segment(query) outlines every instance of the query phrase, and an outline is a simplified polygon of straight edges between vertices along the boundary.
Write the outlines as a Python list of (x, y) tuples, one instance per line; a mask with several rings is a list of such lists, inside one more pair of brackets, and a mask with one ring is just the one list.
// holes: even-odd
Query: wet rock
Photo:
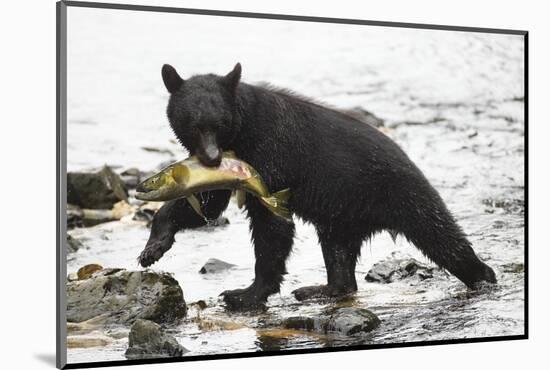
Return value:
[(113, 218), (117, 219), (121, 219), (127, 216), (129, 216), (135, 213), (136, 209), (132, 206), (126, 201), (120, 201), (120, 202), (115, 203), (112, 209), (112, 214)]
[(97, 225), (103, 223), (113, 221), (117, 219), (111, 210), (105, 209), (80, 209), (76, 207), (67, 210), (67, 218), (71, 220), (70, 222), (71, 228), (78, 227), (89, 227)]
[(218, 331), (226, 331), (237, 330), (242, 329), (246, 327), (245, 325), (238, 322), (203, 318), (199, 316), (193, 319), (193, 320), (197, 325), (201, 332)]
[(103, 347), (107, 346), (115, 342), (112, 338), (99, 333), (94, 333), (92, 334), (75, 336), (71, 336), (67, 337), (67, 348), (80, 348)]
[(503, 271), (503, 272), (508, 273), (523, 273), (524, 271), (524, 264), (522, 263), (507, 263), (509, 264), (502, 265)]
[(83, 217), (82, 212), (81, 212), (79, 207), (69, 204), (68, 203), (66, 212), (67, 216), (67, 229), (72, 229), (82, 227), (84, 227)]
[(360, 333), (367, 333), (377, 328), (380, 324), (380, 319), (373, 313), (367, 309), (351, 307), (344, 307), (338, 309), (333, 312), (325, 327), (325, 331), (329, 332), (332, 331), (340, 332), (344, 335), (352, 335)]
[(198, 301), (190, 303), (188, 306), (194, 306), (198, 308), (199, 310), (203, 310), (207, 308), (208, 306), (208, 304), (203, 300), (198, 300)]
[(286, 318), (281, 322), (281, 326), (286, 329), (298, 330), (315, 331), (320, 333), (337, 332), (347, 335), (353, 335), (361, 333), (367, 333), (377, 328), (380, 324), (380, 319), (372, 312), (364, 308), (352, 307), (339, 307), (324, 312), (314, 317), (300, 316)]
[(286, 318), (282, 321), (282, 326), (286, 329), (303, 330), (312, 331), (320, 328), (321, 324), (314, 319), (309, 317), (299, 316), (290, 317)]
[(79, 249), (83, 247), (83, 244), (78, 240), (71, 236), (72, 235), (67, 234), (67, 252), (69, 253), (78, 251)]
[(67, 209), (68, 228), (71, 229), (77, 227), (91, 227), (103, 223), (122, 219), (122, 218), (133, 214), (136, 212), (136, 208), (125, 201), (121, 201), (116, 203), (115, 203), (112, 209), (82, 209), (73, 205)]
[(111, 269), (107, 268), (96, 272), (84, 280), (71, 281), (67, 283), (67, 322), (82, 322), (101, 315), (105, 315), (105, 324), (131, 324), (139, 318), (151, 320), (160, 323), (173, 323), (186, 316), (187, 309), (184, 299), (182, 290), (177, 281), (170, 274), (147, 271), (130, 271), (122, 269)]
[(428, 279), (433, 277), (433, 273), (436, 268), (425, 265), (412, 258), (403, 258), (399, 259), (391, 258), (390, 259), (376, 263), (366, 275), (365, 280), (369, 282), (385, 283), (389, 283), (411, 277), (415, 276), (423, 280)]
[(119, 176), (109, 167), (106, 166), (97, 173), (81, 173), (75, 172), (67, 174), (67, 202), (74, 205), (89, 209), (111, 209), (116, 202), (123, 200), (128, 201), (128, 196), (126, 186)]
[(204, 274), (218, 273), (221, 272), (226, 271), (234, 267), (235, 265), (223, 261), (215, 258), (210, 258), (205, 264), (199, 271), (199, 273)]
[(77, 272), (77, 276), (78, 280), (84, 280), (90, 278), (95, 272), (103, 270), (102, 266), (98, 264), (89, 264), (80, 268)]
[(129, 346), (125, 353), (127, 359), (161, 358), (172, 357), (180, 357), (189, 350), (180, 345), (175, 338), (163, 332), (162, 328), (157, 324), (148, 320), (138, 319), (132, 326), (129, 335)]
[(378, 128), (384, 126), (384, 120), (378, 117), (372, 113), (366, 110), (361, 107), (355, 107), (344, 112), (354, 118)]

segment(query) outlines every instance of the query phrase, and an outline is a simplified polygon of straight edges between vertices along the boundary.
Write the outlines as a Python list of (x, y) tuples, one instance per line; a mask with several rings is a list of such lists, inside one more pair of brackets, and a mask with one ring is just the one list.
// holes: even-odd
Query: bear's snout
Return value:
[(220, 165), (222, 157), (222, 151), (219, 147), (217, 143), (216, 138), (214, 134), (202, 134), (200, 138), (200, 143), (199, 147), (197, 151), (197, 156), (199, 160), (203, 165), (211, 167), (216, 167)]

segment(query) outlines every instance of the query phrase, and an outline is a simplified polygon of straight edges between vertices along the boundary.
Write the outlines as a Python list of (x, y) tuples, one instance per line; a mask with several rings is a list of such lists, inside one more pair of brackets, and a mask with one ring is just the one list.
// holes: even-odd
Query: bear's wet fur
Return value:
[[(382, 231), (402, 234), (427, 257), (474, 289), (484, 282), (496, 283), (495, 272), (477, 257), (464, 233), (449, 211), (438, 193), (397, 144), (377, 129), (348, 115), (286, 90), (241, 82), (241, 67), (238, 63), (228, 75), (220, 76), (211, 74), (182, 79), (173, 67), (166, 65), (162, 68), (163, 81), (171, 95), (168, 103), (167, 114), (171, 127), (181, 144), (206, 165), (217, 166), (222, 150), (231, 150), (257, 170), (272, 192), (287, 188), (291, 189), (290, 208), (293, 214), (315, 226), (323, 254), (328, 280), (326, 285), (301, 288), (293, 292), (297, 299), (342, 296), (356, 291), (355, 267), (363, 241)], [(247, 196), (245, 204), (255, 250), (255, 280), (248, 288), (222, 292), (228, 309), (253, 309), (262, 307), (270, 295), (279, 291), (287, 259), (291, 251), (295, 230), (294, 224), (274, 215), (251, 196)], [(149, 240), (139, 259), (142, 266), (149, 266), (160, 258), (172, 245), (176, 231), (202, 225), (205, 221), (196, 215), (184, 198), (166, 203), (155, 216)], [(227, 206), (230, 195), (229, 191), (221, 190), (202, 194), (204, 211), (208, 218), (217, 218)]]

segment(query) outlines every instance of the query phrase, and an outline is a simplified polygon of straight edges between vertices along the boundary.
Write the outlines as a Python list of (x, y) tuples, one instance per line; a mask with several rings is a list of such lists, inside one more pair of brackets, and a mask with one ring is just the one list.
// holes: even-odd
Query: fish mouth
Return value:
[(135, 198), (139, 200), (147, 201), (158, 200), (158, 197), (162, 194), (157, 190), (143, 189), (146, 191), (142, 191), (136, 188), (136, 191)]
[(136, 188), (136, 191), (140, 193), (148, 193), (154, 190), (146, 188), (143, 182), (139, 184), (138, 184)]
[(162, 189), (152, 189), (145, 186), (145, 182), (141, 182), (136, 188), (136, 193), (135, 195), (136, 199), (145, 201), (158, 200), (162, 195)]

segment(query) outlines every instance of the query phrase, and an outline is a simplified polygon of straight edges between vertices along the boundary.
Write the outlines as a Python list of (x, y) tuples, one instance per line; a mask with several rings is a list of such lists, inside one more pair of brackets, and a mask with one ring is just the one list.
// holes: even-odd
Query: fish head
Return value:
[(136, 186), (136, 198), (141, 200), (150, 201), (165, 201), (175, 199), (184, 196), (185, 190), (185, 186), (187, 182), (189, 174), (189, 170), (185, 166), (176, 164), (168, 167), (156, 174), (148, 178)]
[(171, 93), (167, 109), (167, 115), (171, 128), (182, 145), (187, 148), (191, 155), (195, 155), (204, 166), (211, 167), (218, 167), (221, 163), (223, 148), (230, 148), (241, 127), (239, 116), (237, 112), (236, 97), (241, 75), (241, 67), (238, 63), (231, 72), (224, 76), (219, 76), (211, 74), (194, 76), (188, 79), (184, 80), (179, 76), (173, 67), (165, 66), (162, 72), (164, 82), (169, 92)]

